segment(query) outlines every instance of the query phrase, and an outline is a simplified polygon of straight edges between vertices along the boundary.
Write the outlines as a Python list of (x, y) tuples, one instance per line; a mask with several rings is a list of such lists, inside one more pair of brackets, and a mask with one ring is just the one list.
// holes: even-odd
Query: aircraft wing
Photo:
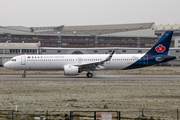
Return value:
[(80, 69), (84, 71), (87, 70), (93, 70), (104, 69), (105, 68), (104, 65), (105, 62), (110, 61), (115, 51), (114, 49), (113, 51), (105, 60), (93, 62), (84, 63), (76, 65), (73, 66), (78, 66), (79, 68)]

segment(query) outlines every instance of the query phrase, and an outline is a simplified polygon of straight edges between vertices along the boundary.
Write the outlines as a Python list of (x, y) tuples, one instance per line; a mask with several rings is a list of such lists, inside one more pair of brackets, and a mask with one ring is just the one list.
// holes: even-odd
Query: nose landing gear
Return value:
[(22, 78), (25, 78), (26, 76), (26, 71), (24, 69), (24, 72), (22, 76)]
[(25, 78), (26, 76), (26, 74), (23, 74), (22, 77)]
[(87, 76), (88, 78), (92, 78), (93, 76), (93, 74), (89, 72), (88, 71)]

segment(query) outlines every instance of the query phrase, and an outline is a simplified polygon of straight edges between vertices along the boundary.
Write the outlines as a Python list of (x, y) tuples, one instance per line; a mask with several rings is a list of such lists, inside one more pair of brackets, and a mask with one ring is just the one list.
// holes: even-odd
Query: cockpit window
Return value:
[(11, 59), (11, 61), (16, 61), (16, 59)]

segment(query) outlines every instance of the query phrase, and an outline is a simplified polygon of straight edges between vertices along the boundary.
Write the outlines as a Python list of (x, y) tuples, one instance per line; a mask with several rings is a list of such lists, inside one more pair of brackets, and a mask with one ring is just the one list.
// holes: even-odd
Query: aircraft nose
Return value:
[(7, 61), (6, 64), (5, 62), (3, 66), (6, 68), (7, 66)]
[(3, 66), (6, 68), (9, 68), (10, 66), (8, 62), (6, 62), (6, 64), (5, 62)]

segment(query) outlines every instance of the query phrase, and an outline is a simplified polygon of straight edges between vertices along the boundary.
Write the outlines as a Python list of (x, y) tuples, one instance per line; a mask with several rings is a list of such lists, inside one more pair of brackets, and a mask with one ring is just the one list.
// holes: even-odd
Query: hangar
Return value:
[(98, 25), (76, 26), (63, 26), (65, 25), (50, 27), (34, 27), (12, 26), (6, 26), (0, 27), (0, 43), (5, 42), (7, 41), (13, 43), (20, 43), (24, 41), (26, 43), (36, 43), (40, 41), (42, 47), (46, 47), (77, 48), (84, 48), (105, 47), (134, 47), (143, 48), (148, 47), (153, 45), (157, 39), (157, 37), (154, 33), (154, 29), (155, 27), (154, 23), (136, 23), (132, 24), (122, 24), (102, 25)]

